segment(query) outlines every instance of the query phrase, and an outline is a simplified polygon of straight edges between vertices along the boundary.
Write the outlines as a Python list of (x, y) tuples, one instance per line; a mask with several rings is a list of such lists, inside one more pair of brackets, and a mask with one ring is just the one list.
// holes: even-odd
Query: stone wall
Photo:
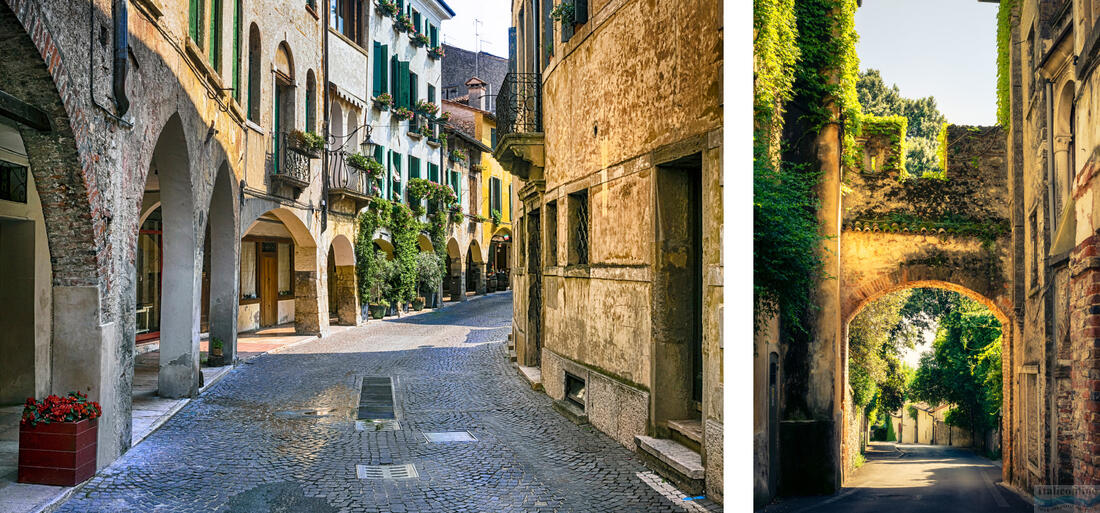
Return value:
[[(508, 70), (508, 59), (485, 52), (474, 52), (447, 44), (443, 44), (445, 55), (442, 61), (442, 73), (441, 86), (444, 93), (450, 88), (455, 88), (454, 96), (441, 96), (441, 98), (450, 99), (467, 95), (469, 91), (465, 83), (470, 79), (476, 77), (488, 83), (488, 89), (484, 94), (493, 95), (486, 99), (487, 110), (495, 111), (495, 98), (500, 89)], [(471, 99), (470, 104), (475, 105), (476, 99)]]

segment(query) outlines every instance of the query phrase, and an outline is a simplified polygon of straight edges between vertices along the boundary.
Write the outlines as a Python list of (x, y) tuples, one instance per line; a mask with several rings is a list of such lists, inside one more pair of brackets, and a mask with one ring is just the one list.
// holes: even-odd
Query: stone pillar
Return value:
[(487, 263), (479, 263), (475, 262), (474, 266), (476, 270), (476, 293), (479, 295), (483, 295), (487, 293), (487, 282), (486, 284), (487, 267)]
[(453, 298), (457, 298), (458, 301), (466, 301), (465, 288), (465, 274), (462, 269), (460, 263), (456, 260), (454, 265), (452, 266), (451, 273), (450, 293)]
[(343, 325), (358, 325), (361, 321), (356, 282), (356, 271), (354, 265), (336, 267), (336, 282), (328, 285), (335, 288), (337, 301), (337, 312), (338, 322)]
[[(175, 250), (169, 249), (173, 243), (169, 237), (171, 233), (166, 229), (161, 299), (161, 324), (159, 354), (158, 396), (168, 398), (195, 397), (198, 393), (200, 377), (199, 338), (199, 321), (200, 311), (199, 296), (201, 288), (201, 259), (194, 249), (186, 250), (180, 248), (177, 241)], [(173, 222), (170, 217), (166, 224)]]
[(317, 268), (317, 247), (303, 247), (295, 244), (294, 266), (295, 322), (295, 333), (301, 335), (312, 335), (323, 336), (327, 331), (329, 323), (328, 316), (327, 294), (322, 288), (321, 276)]

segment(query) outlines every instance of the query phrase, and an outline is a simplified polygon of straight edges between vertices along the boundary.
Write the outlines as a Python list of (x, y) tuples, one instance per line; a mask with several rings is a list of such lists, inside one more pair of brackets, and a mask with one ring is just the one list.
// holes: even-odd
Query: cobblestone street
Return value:
[[(685, 501), (639, 462), (633, 453), (588, 426), (576, 426), (554, 411), (548, 396), (531, 390), (508, 361), (506, 343), (511, 317), (511, 293), (490, 296), (439, 311), (402, 319), (376, 321), (280, 353), (261, 356), (238, 368), (94, 478), (57, 511), (66, 512), (492, 512), (503, 511), (656, 512), (718, 510), (706, 501)], [(363, 376), (391, 377), (398, 430), (355, 429)], [(411, 464), (417, 477), (401, 479), (359, 479), (356, 465), (398, 465)], [(477, 441), (428, 443), (424, 432), (469, 432)]]

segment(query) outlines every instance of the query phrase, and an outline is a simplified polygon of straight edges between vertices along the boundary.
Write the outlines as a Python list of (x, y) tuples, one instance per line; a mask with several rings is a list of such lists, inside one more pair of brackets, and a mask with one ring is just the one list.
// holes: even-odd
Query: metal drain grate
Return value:
[(356, 465), (356, 473), (358, 479), (382, 480), (389, 479), (407, 479), (418, 478), (419, 476), (413, 464), (406, 464), (402, 465)]
[(375, 420), (357, 420), (355, 426), (357, 431), (395, 431), (400, 430), (400, 425), (396, 420), (384, 419), (377, 419)]
[(466, 431), (460, 431), (458, 432), (426, 432), (424, 435), (428, 442), (436, 443), (449, 442), (477, 442), (476, 438)]
[(392, 381), (390, 377), (366, 376), (363, 378), (357, 418), (363, 420), (388, 419), (395, 419)]

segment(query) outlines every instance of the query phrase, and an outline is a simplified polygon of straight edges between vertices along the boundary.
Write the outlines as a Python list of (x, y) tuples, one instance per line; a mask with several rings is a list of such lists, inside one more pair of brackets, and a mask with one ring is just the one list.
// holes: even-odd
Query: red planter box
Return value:
[(97, 419), (87, 419), (74, 423), (40, 423), (33, 427), (21, 423), (20, 429), (18, 463), (18, 482), (64, 486), (73, 486), (88, 479), (94, 475), (96, 469), (97, 453)]

